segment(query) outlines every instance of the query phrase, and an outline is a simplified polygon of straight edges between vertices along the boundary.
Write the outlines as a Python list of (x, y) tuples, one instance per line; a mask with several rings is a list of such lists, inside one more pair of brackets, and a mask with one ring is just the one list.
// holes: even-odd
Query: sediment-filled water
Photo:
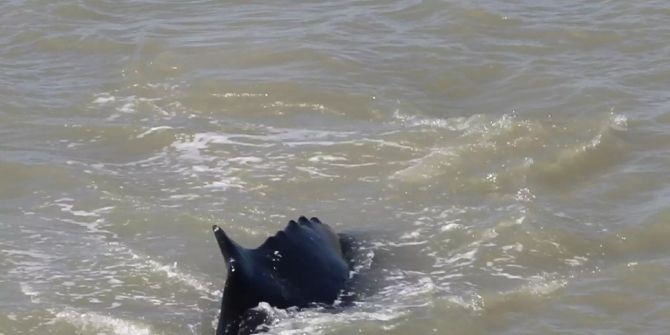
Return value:
[(255, 247), (298, 215), (315, 216), (362, 241), (356, 269), (371, 284), (354, 305), (342, 309), (268, 310), (273, 316), (272, 334), (666, 334), (670, 326), (670, 7), (667, 1), (429, 1), (150, 1), (79, 0), (75, 1), (7, 1), (0, 3), (0, 334), (213, 334), (226, 270), (210, 228), (215, 223), (246, 247)]

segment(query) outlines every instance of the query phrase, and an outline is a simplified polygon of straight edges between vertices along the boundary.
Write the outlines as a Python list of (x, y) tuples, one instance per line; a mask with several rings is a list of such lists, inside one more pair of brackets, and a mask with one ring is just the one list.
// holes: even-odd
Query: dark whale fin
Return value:
[(269, 238), (256, 249), (243, 248), (227, 236), (219, 226), (214, 226), (213, 230), (224, 258), (228, 266), (228, 275), (221, 305), (221, 314), (216, 334), (237, 334), (243, 330), (238, 327), (244, 324), (244, 316), (247, 311), (263, 301), (276, 308), (306, 307), (316, 304), (332, 304), (345, 289), (350, 271), (350, 265), (344, 257), (340, 238), (329, 227), (318, 219), (301, 216), (297, 221), (291, 220), (285, 228)]
[[(287, 226), (284, 230), (278, 232), (273, 236), (269, 237), (263, 244), (252, 251), (259, 254), (268, 255), (281, 254), (282, 251), (289, 252), (294, 252), (298, 249), (307, 252), (306, 257), (314, 254), (318, 250), (327, 251), (341, 257), (343, 254), (338, 235), (333, 232), (328, 225), (323, 224), (318, 218), (314, 217), (308, 220), (305, 216), (300, 216), (298, 221), (290, 220)], [(315, 246), (309, 241), (322, 243), (314, 249), (308, 249)]]
[(227, 236), (227, 235), (218, 225), (213, 225), (212, 228), (220, 249), (223, 256), (227, 264), (231, 263), (231, 261), (239, 259), (241, 253), (244, 248), (240, 246)]

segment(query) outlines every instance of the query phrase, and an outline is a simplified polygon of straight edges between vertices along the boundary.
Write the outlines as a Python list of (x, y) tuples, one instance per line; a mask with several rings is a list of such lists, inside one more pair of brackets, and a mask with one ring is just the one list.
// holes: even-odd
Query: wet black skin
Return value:
[(263, 301), (276, 308), (307, 307), (319, 304), (331, 305), (345, 289), (350, 276), (350, 266), (345, 257), (346, 243), (325, 224), (314, 218), (308, 219), (302, 216), (296, 221), (290, 221), (285, 229), (270, 237), (257, 249), (247, 249), (240, 246), (229, 238), (217, 225), (212, 228), (228, 268), (228, 277), (224, 288), (220, 315), (216, 335), (251, 334), (262, 324), (267, 322), (267, 316), (253, 308)]

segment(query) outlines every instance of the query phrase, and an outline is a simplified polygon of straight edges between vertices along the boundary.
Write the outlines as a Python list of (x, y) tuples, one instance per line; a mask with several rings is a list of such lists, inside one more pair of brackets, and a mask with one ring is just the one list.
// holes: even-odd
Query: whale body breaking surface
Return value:
[(260, 303), (264, 302), (275, 308), (306, 307), (317, 305), (332, 305), (345, 291), (350, 277), (351, 265), (347, 258), (348, 248), (346, 238), (337, 234), (327, 225), (315, 217), (308, 219), (302, 215), (297, 221), (291, 220), (285, 228), (269, 238), (257, 248), (251, 249), (242, 247), (228, 237), (220, 227), (213, 225), (213, 231), (226, 263), (228, 275), (223, 292), (220, 315), (216, 335), (250, 334), (267, 321), (262, 312), (253, 309)]

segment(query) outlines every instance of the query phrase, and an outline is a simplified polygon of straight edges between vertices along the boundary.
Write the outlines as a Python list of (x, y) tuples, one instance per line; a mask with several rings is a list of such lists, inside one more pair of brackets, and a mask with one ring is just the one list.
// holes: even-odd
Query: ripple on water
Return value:
[[(627, 150), (624, 134), (628, 131), (628, 118), (624, 115), (616, 114), (605, 120), (595, 120), (590, 129), (582, 127), (568, 128), (559, 126), (551, 120), (543, 121), (524, 120), (513, 114), (506, 114), (497, 119), (477, 114), (469, 118), (441, 119), (419, 119), (415, 116), (396, 115), (397, 120), (412, 127), (426, 127), (438, 135), (438, 141), (424, 153), (406, 163), (407, 167), (395, 172), (390, 178), (409, 183), (444, 183), (448, 186), (461, 190), (499, 192), (514, 192), (530, 185), (556, 187), (566, 185), (567, 181), (581, 180), (587, 176), (595, 174), (621, 161)], [(571, 143), (576, 137), (583, 140)]]
[(153, 319), (152, 315), (160, 318), (167, 313), (193, 316), (185, 327), (199, 327), (204, 305), (215, 305), (219, 299), (219, 289), (202, 274), (185, 270), (176, 263), (167, 265), (159, 260), (131, 249), (113, 230), (107, 219), (115, 210), (115, 205), (91, 209), (69, 197), (64, 197), (47, 202), (28, 215), (48, 223), (36, 226), (30, 225), (23, 228), (18, 236), (27, 235), (22, 240), (31, 242), (21, 246), (3, 247), (0, 252), (10, 260), (6, 279), (20, 283), (20, 290), (27, 299), (24, 309), (45, 306), (54, 310), (55, 323), (62, 321), (70, 324), (80, 331), (119, 334), (135, 334), (154, 333), (146, 323), (132, 320), (127, 313), (141, 313), (144, 318)]

